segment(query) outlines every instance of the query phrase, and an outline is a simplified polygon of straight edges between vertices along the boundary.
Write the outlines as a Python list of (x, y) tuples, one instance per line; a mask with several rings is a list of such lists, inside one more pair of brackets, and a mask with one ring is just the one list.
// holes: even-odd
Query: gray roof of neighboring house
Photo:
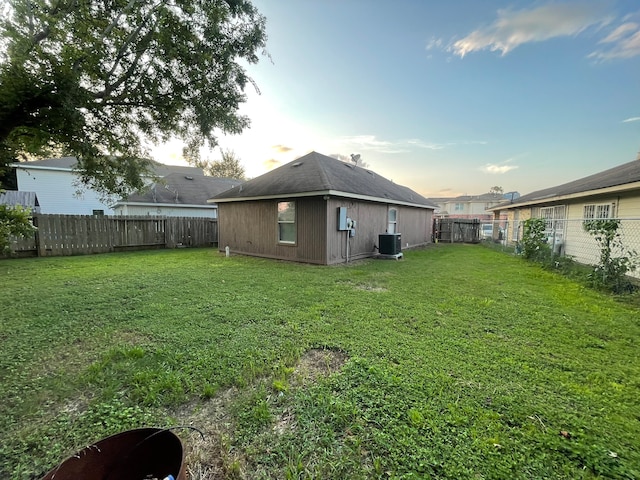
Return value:
[(239, 180), (198, 175), (191, 176), (180, 173), (173, 173), (164, 177), (158, 182), (154, 183), (142, 193), (129, 195), (126, 199), (119, 200), (116, 204), (131, 203), (143, 203), (189, 205), (209, 205), (206, 200), (243, 182)]
[(574, 181), (530, 193), (519, 197), (516, 201), (500, 204), (491, 208), (492, 210), (524, 204), (535, 203), (540, 203), (546, 200), (552, 200), (553, 198), (576, 194), (584, 192), (591, 192), (606, 188), (620, 186), (636, 182), (640, 182), (640, 160), (635, 160), (612, 168)]
[(237, 201), (253, 199), (316, 195), (324, 194), (364, 199), (388, 203), (405, 204), (426, 208), (433, 208), (437, 207), (429, 200), (407, 187), (396, 184), (370, 170), (326, 156), (316, 152), (312, 152), (293, 161), (220, 194), (212, 198), (213, 201)]
[(27, 207), (32, 209), (32, 211), (39, 212), (40, 207), (36, 192), (18, 191), (6, 191), (4, 192), (0, 192), (0, 204), (14, 206), (19, 205), (23, 207)]
[[(25, 162), (16, 162), (11, 165), (17, 168), (29, 168), (33, 167), (44, 168), (67, 169), (71, 170), (76, 167), (77, 161), (76, 157), (61, 157)], [(201, 168), (189, 166), (169, 165), (152, 161), (152, 169), (156, 176), (162, 177), (172, 173), (181, 173), (185, 175), (205, 175)]]
[(430, 197), (430, 200), (437, 203), (458, 202), (489, 202), (494, 201), (503, 200), (503, 194), (485, 193), (478, 195), (463, 195), (455, 197)]

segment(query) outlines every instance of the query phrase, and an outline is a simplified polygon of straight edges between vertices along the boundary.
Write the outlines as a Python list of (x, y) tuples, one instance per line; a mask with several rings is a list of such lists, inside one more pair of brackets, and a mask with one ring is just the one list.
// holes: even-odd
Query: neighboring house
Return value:
[[(580, 262), (590, 264), (597, 263), (599, 254), (595, 242), (583, 228), (583, 220), (615, 218), (621, 219), (623, 226), (635, 222), (635, 228), (640, 226), (640, 159), (564, 184), (534, 192), (520, 197), (516, 200), (495, 206), (490, 209), (496, 217), (506, 214), (510, 230), (507, 234), (507, 241), (514, 242), (522, 237), (522, 223), (529, 218), (545, 218), (547, 227), (546, 232), (552, 243), (560, 246), (564, 253), (573, 257)], [(627, 247), (640, 252), (640, 231), (634, 233), (628, 231), (624, 239)]]
[[(106, 198), (95, 191), (81, 184), (78, 176), (74, 170), (78, 160), (74, 157), (65, 157), (28, 162), (22, 162), (10, 164), (16, 171), (18, 191), (27, 192), (35, 192), (40, 203), (41, 213), (45, 214), (106, 215), (111, 215), (115, 214), (114, 205), (117, 198)], [(175, 173), (194, 177), (203, 175), (202, 169), (191, 167), (176, 166), (154, 163), (153, 169), (156, 176), (162, 177)]]
[(8, 191), (2, 192), (0, 190), (0, 205), (7, 205), (12, 207), (19, 206), (29, 209), (32, 213), (40, 213), (39, 201), (35, 192)]
[(125, 199), (118, 200), (114, 206), (115, 215), (150, 215), (196, 217), (206, 217), (217, 218), (217, 204), (207, 203), (208, 199), (237, 185), (242, 184), (241, 180), (222, 178), (218, 178), (201, 175), (186, 175), (182, 173), (172, 173), (165, 176), (161, 180), (150, 185), (144, 192), (130, 195)]
[[(454, 197), (430, 198), (438, 207), (435, 212), (436, 216), (441, 217), (454, 218), (477, 219), (483, 221), (493, 221), (493, 213), (486, 210), (504, 201), (505, 197), (501, 194), (487, 193), (479, 195), (465, 195)], [(515, 196), (518, 192), (513, 192)]]
[(312, 152), (300, 158), (218, 195), (209, 200), (218, 204), (219, 214), (219, 248), (242, 254), (318, 264), (335, 264), (376, 255), (379, 242), (379, 234), (388, 233), (400, 234), (402, 248), (424, 245), (430, 241), (434, 204), (409, 188), (395, 184), (370, 170), (317, 153)]

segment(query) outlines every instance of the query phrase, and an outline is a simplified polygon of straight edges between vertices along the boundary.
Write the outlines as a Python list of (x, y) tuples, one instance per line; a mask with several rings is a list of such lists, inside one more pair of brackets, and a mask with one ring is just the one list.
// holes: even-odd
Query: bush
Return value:
[(620, 224), (619, 219), (602, 219), (600, 220), (588, 220), (583, 223), (584, 230), (591, 234), (599, 244), (600, 252), (599, 264), (593, 266), (593, 270), (590, 275), (590, 279), (594, 287), (607, 289), (617, 293), (633, 292), (637, 288), (625, 275), (638, 267), (637, 254), (634, 250), (627, 249), (623, 244), (619, 230)]
[(551, 259), (551, 249), (547, 243), (545, 234), (546, 224), (544, 219), (538, 218), (532, 218), (524, 221), (523, 236), (519, 246), (519, 250), (524, 258), (542, 263), (545, 263)]
[(0, 253), (5, 255), (11, 253), (11, 244), (10, 240), (12, 236), (26, 237), (32, 235), (36, 229), (31, 221), (31, 213), (29, 209), (21, 206), (16, 206), (0, 205)]

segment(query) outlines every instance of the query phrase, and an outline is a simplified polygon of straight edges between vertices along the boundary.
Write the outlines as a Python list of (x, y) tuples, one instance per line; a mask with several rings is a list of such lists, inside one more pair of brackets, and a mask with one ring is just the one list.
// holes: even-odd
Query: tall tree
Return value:
[(230, 178), (242, 180), (246, 179), (245, 170), (240, 161), (233, 150), (221, 150), (221, 159), (216, 161), (205, 159), (189, 159), (190, 163), (197, 167), (202, 168), (206, 175), (222, 178)]
[(0, 169), (10, 162), (37, 156), (76, 155), (81, 178), (87, 185), (101, 192), (123, 194), (142, 186), (140, 175), (149, 169), (149, 146), (178, 136), (196, 156), (201, 145), (216, 146), (215, 131), (238, 134), (249, 124), (248, 118), (238, 113), (239, 104), (245, 100), (244, 89), (251, 81), (239, 60), (254, 64), (266, 45), (265, 19), (248, 0), (6, 0), (0, 18)]
[(499, 186), (494, 186), (489, 189), (489, 193), (498, 196), (502, 196), (503, 192), (504, 192), (503, 187)]

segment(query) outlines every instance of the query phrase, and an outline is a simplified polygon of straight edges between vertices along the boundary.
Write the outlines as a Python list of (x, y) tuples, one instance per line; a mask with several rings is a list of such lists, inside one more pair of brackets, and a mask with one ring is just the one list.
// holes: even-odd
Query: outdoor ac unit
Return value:
[(379, 234), (379, 253), (383, 255), (396, 255), (400, 254), (402, 250), (401, 239), (401, 233), (388, 234), (390, 233)]

